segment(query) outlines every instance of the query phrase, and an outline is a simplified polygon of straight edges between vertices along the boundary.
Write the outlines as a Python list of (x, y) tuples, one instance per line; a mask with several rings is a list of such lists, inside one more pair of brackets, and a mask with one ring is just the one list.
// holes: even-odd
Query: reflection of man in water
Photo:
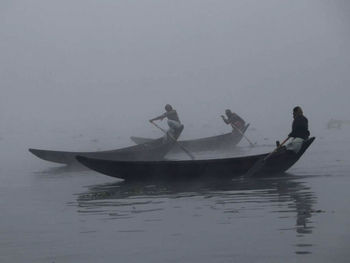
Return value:
[(286, 146), (287, 150), (291, 150), (297, 153), (300, 149), (302, 145), (303, 141), (309, 138), (310, 133), (308, 129), (308, 120), (303, 114), (301, 107), (297, 106), (293, 109), (293, 117), (294, 119), (292, 125), (292, 130), (290, 134), (287, 136), (292, 138), (292, 141)]
[(173, 109), (171, 105), (167, 104), (165, 107), (166, 112), (161, 115), (150, 120), (150, 122), (152, 122), (156, 120), (162, 120), (165, 118), (169, 119), (167, 121), (169, 128), (169, 129), (167, 132), (167, 134), (171, 136), (176, 139), (178, 139), (177, 138), (183, 129), (184, 127), (181, 123), (177, 113), (175, 109)]
[(231, 110), (226, 108), (225, 113), (227, 117), (226, 119), (222, 114), (221, 116), (224, 122), (227, 124), (232, 126), (232, 128), (237, 129), (237, 128), (241, 130), (243, 129), (245, 125), (245, 121), (239, 116), (235, 113), (231, 112)]

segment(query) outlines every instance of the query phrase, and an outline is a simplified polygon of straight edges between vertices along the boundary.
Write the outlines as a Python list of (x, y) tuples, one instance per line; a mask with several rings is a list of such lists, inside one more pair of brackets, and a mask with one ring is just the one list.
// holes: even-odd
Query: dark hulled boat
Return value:
[[(210, 151), (228, 149), (235, 147), (239, 143), (243, 136), (249, 125), (248, 123), (241, 131), (234, 129), (232, 132), (220, 135), (190, 140), (181, 140), (177, 142), (190, 151), (196, 152), (203, 151)], [(143, 137), (138, 137), (132, 136), (131, 140), (137, 144), (140, 144), (153, 141), (156, 139), (145, 138)], [(174, 147), (169, 152), (174, 153), (182, 152), (182, 149), (178, 145), (174, 145)]]
[[(244, 175), (255, 163), (268, 155), (268, 153), (264, 154), (235, 158), (196, 160), (166, 161), (115, 161), (77, 156), (78, 161), (91, 169), (104, 174), (129, 181), (176, 181), (198, 179), (198, 178), (221, 179)], [(259, 174), (270, 174), (283, 172), (287, 170), (298, 161), (298, 160), (315, 139), (313, 137), (304, 141), (301, 149), (297, 154), (289, 151), (277, 151), (266, 160), (265, 164), (259, 172)]]
[[(160, 138), (149, 142), (124, 148), (113, 150), (104, 151), (86, 152), (55, 151), (51, 150), (29, 149), (30, 152), (35, 155), (39, 158), (47, 161), (64, 164), (70, 165), (74, 164), (78, 164), (75, 156), (83, 156), (91, 158), (96, 158), (110, 160), (137, 161), (145, 160), (150, 161), (161, 160), (177, 142), (171, 139), (164, 141), (164, 138)], [(181, 132), (175, 137), (178, 138)]]

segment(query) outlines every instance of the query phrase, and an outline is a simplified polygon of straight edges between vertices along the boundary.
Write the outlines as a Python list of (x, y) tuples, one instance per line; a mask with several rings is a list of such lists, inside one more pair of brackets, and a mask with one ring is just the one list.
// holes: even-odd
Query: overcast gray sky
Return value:
[[(273, 136), (279, 137), (288, 134), (292, 118), (291, 109), (296, 105), (301, 105), (310, 122), (311, 131), (315, 134), (331, 118), (350, 119), (349, 94), (350, 74), (350, 26), (348, 1), (304, 0), (283, 1), (279, 0), (213, 0), (143, 1), (121, 0), (1, 0), (0, 5), (0, 67), (1, 91), (0, 106), (1, 128), (3, 133), (24, 131), (50, 134), (54, 128), (91, 131), (99, 129), (113, 133), (129, 132), (139, 136), (153, 129), (147, 120), (163, 112), (164, 103), (175, 105), (186, 128), (184, 133), (206, 135), (213, 131), (228, 131), (219, 117), (227, 107), (237, 112), (257, 129), (264, 129)], [(209, 132), (202, 128), (206, 123), (215, 127)]]

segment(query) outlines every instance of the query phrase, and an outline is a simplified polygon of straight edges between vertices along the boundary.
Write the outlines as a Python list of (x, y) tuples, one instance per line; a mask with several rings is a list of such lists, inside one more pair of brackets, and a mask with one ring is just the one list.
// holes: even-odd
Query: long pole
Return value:
[(254, 147), (256, 143), (254, 145), (245, 135), (237, 126), (232, 123), (230, 123), (232, 128), (238, 130), (238, 131), (249, 143), (251, 147)]
[(150, 121), (153, 125), (159, 129), (166, 135), (170, 137), (184, 152), (189, 155), (192, 160), (193, 160), (196, 158), (183, 146), (169, 133), (162, 128), (152, 121)]

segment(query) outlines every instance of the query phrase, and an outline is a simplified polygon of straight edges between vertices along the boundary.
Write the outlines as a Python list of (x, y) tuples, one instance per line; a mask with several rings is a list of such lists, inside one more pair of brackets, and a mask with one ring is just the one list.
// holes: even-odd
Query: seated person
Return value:
[(289, 150), (293, 151), (297, 154), (301, 148), (302, 145), (304, 140), (308, 139), (310, 135), (310, 133), (308, 129), (308, 120), (303, 114), (301, 107), (297, 106), (293, 108), (293, 117), (294, 119), (292, 125), (292, 130), (288, 137), (293, 139), (292, 140), (288, 145), (287, 143), (286, 149)]

